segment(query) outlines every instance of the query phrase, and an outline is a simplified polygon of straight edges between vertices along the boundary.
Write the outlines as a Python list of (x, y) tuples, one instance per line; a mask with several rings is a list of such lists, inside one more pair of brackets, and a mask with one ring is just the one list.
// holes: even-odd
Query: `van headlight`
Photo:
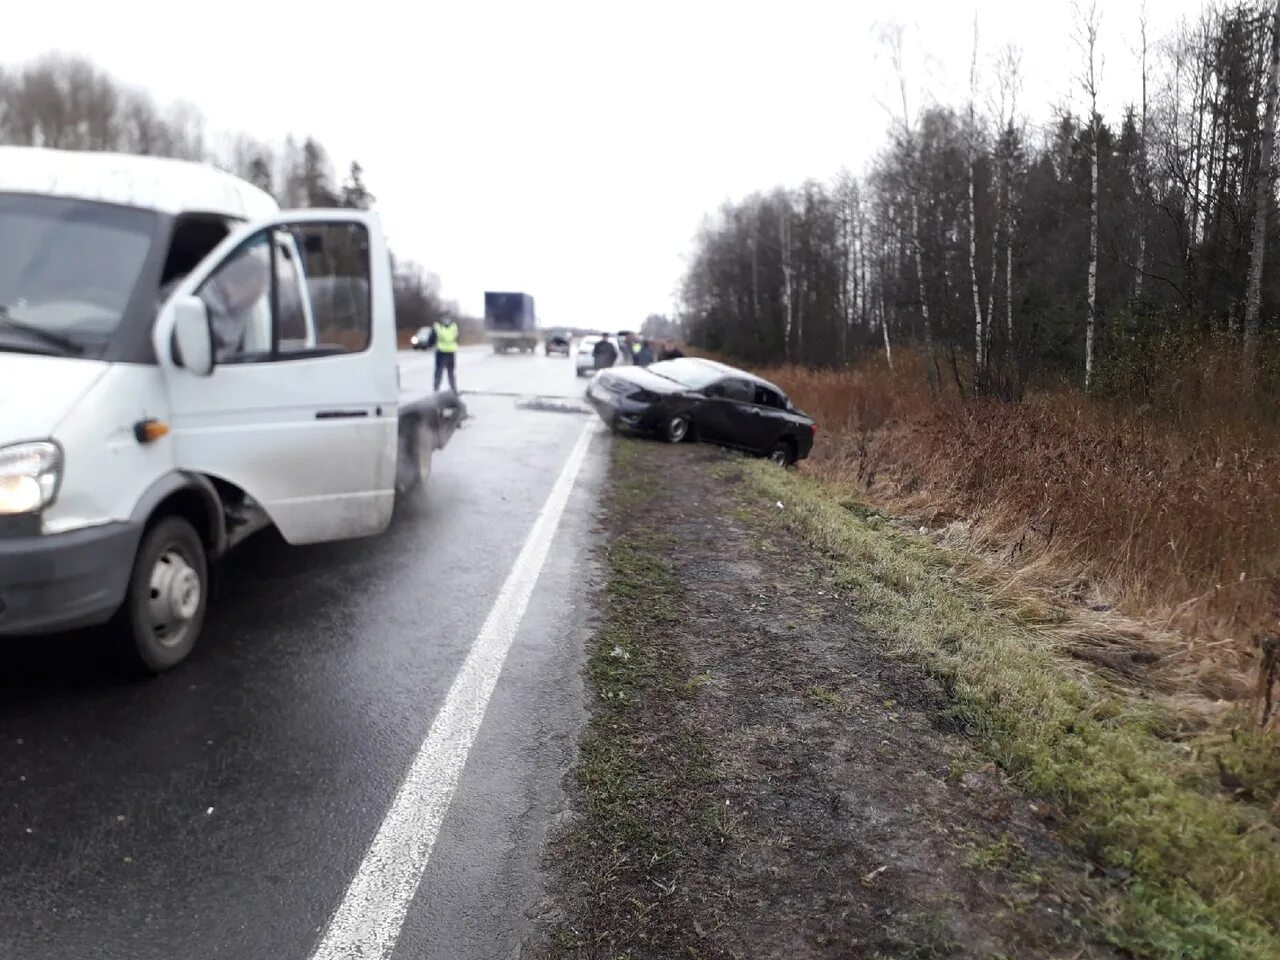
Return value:
[(62, 454), (57, 444), (47, 441), (39, 441), (0, 447), (0, 515), (18, 515), (38, 512), (52, 502), (58, 490), (62, 471)]

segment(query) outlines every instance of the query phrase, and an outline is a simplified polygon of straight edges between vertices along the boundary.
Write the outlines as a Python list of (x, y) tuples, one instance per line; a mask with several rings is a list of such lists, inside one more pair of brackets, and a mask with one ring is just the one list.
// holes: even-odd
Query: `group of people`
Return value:
[[(671, 360), (685, 356), (673, 340), (655, 341), (638, 337), (628, 332), (619, 336), (617, 345), (607, 334), (602, 335), (593, 348), (594, 367), (598, 370), (620, 363), (647, 367), (656, 360)], [(459, 329), (455, 319), (448, 317), (431, 324), (427, 346), (435, 348), (434, 390), (439, 391), (442, 380), (447, 376), (451, 391), (457, 395), (456, 356), (459, 344)]]
[(603, 334), (593, 348), (594, 365), (597, 370), (612, 366), (616, 363), (647, 366), (657, 360), (669, 360), (685, 356), (673, 341), (667, 340), (657, 342), (637, 337), (632, 333), (628, 332), (621, 335), (616, 346), (607, 333)]

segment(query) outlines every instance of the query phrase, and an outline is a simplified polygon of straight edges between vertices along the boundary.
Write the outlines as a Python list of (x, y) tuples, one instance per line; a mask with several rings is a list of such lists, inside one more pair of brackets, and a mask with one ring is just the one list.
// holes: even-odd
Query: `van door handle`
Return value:
[(331, 419), (358, 418), (367, 417), (370, 413), (366, 410), (323, 410), (315, 412), (315, 419)]

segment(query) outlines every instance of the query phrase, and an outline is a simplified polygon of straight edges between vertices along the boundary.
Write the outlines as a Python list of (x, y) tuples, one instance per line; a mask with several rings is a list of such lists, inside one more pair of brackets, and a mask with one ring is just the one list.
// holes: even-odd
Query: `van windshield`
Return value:
[(80, 200), (16, 194), (0, 194), (0, 339), (0, 351), (95, 357), (102, 354), (119, 325), (137, 284), (155, 233), (156, 217), (151, 211)]

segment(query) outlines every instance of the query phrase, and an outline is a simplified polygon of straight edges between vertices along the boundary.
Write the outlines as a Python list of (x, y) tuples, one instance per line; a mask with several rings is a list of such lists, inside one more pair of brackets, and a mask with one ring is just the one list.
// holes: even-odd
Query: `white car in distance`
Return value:
[(576, 376), (581, 377), (585, 374), (588, 375), (594, 372), (595, 366), (593, 351), (596, 344), (600, 341), (601, 337), (597, 336), (586, 336), (579, 339), (574, 355)]

